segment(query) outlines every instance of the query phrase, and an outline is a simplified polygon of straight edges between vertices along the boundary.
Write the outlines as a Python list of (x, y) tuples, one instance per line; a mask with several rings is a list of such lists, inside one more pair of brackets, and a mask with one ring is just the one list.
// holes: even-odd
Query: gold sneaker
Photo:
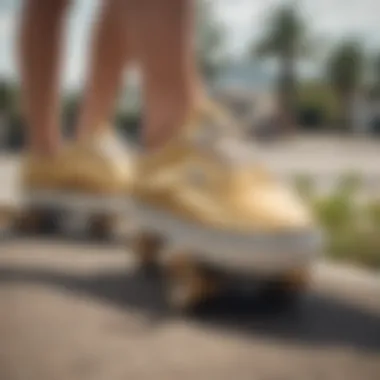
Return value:
[[(103, 215), (121, 215), (125, 211), (129, 212), (128, 197), (131, 192), (134, 175), (134, 155), (131, 148), (128, 148), (118, 140), (116, 136), (110, 132), (104, 132), (85, 143), (75, 143), (64, 148), (55, 156), (49, 158), (34, 156), (27, 157), (22, 168), (21, 180), (26, 208), (39, 209), (51, 209), (74, 215), (80, 215), (80, 220), (97, 219), (96, 215), (103, 220)], [(70, 220), (67, 224), (73, 224)]]
[(99, 195), (121, 195), (130, 189), (133, 176), (133, 156), (131, 151), (126, 150), (112, 133), (108, 132), (97, 136), (85, 143), (75, 143), (66, 147), (53, 157), (35, 156), (27, 156), (23, 163), (21, 179), (23, 188), (29, 191), (47, 190), (56, 191), (67, 191), (75, 193), (81, 193)]
[(143, 230), (150, 231), (165, 237), (173, 250), (182, 249), (193, 252), (203, 260), (266, 274), (282, 273), (308, 264), (320, 250), (320, 236), (308, 211), (299, 198), (288, 188), (280, 183), (262, 167), (251, 160), (252, 152), (239, 138), (237, 126), (234, 130), (233, 122), (221, 109), (212, 105), (195, 117), (186, 125), (181, 134), (160, 149), (141, 156), (137, 165), (137, 174), (133, 194), (138, 222)]

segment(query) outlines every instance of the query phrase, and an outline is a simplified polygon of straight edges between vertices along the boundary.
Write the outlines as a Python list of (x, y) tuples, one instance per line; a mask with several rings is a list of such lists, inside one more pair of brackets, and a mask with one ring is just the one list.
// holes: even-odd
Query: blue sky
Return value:
[[(380, 51), (380, 29), (379, 24), (380, 0), (297, 0), (307, 20), (312, 32), (324, 46), (345, 37), (350, 36), (357, 36), (362, 39), (366, 46), (374, 51)], [(268, 11), (287, 0), (214, 0), (216, 16), (225, 26), (228, 32), (228, 48), (234, 55), (239, 56), (247, 47), (251, 39), (257, 38), (266, 22)], [(63, 81), (66, 87), (80, 86), (86, 66), (86, 54), (89, 44), (89, 33), (98, 4), (98, 0), (74, 0), (70, 13), (67, 31), (65, 62), (63, 77)], [(17, 72), (15, 45), (16, 36), (21, 0), (0, 0), (0, 76), (15, 76)]]

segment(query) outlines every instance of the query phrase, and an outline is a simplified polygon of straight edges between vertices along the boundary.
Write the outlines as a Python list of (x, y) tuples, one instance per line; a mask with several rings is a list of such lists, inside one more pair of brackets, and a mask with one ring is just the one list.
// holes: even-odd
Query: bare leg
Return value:
[(127, 61), (131, 56), (126, 37), (127, 35), (127, 27), (125, 2), (121, 0), (109, 0), (104, 2), (102, 10), (95, 33), (92, 54), (86, 88), (77, 128), (77, 135), (79, 139), (85, 139), (105, 127), (112, 116), (112, 112), (115, 105), (115, 101), (122, 77), (123, 70)]
[(147, 147), (153, 148), (160, 145), (173, 135), (182, 124), (193, 107), (202, 89), (195, 65), (195, 59), (193, 50), (194, 46), (193, 19), (194, 13), (192, 0), (133, 0), (128, 3), (130, 16), (131, 44), (139, 59), (143, 72), (144, 80), (145, 112), (146, 116), (143, 134), (143, 138)]
[(59, 115), (59, 68), (62, 39), (63, 24), (67, 0), (26, 0), (21, 28), (20, 53), (21, 61), (20, 65), (26, 121), (28, 126), (28, 135), (30, 149), (40, 154), (50, 154), (56, 151), (60, 143), (60, 132), (58, 119)]

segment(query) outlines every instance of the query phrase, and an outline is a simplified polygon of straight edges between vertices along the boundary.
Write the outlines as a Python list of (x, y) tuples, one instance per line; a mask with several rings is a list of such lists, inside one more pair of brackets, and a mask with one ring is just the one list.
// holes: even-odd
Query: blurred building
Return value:
[(7, 123), (6, 117), (1, 112), (0, 114), (0, 150), (4, 149), (6, 148), (7, 138), (9, 131), (9, 123)]
[(273, 74), (257, 63), (251, 62), (239, 61), (237, 62), (232, 62), (221, 71), (214, 84), (212, 91), (215, 98), (231, 110), (233, 114), (237, 117), (245, 128), (249, 131), (253, 131), (266, 123), (274, 116), (275, 110), (275, 92), (273, 91), (275, 78)]
[(365, 90), (367, 91), (362, 91), (356, 94), (353, 103), (352, 111), (353, 125), (353, 132), (360, 134), (380, 134), (380, 95), (377, 91)]

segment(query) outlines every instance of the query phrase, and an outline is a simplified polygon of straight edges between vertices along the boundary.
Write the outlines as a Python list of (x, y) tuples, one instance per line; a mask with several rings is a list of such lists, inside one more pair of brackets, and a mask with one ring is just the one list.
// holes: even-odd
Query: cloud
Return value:
[(12, 37), (15, 27), (15, 19), (13, 10), (10, 10), (6, 11), (0, 12), (0, 41), (4, 41), (9, 39)]
[(14, 44), (16, 28), (16, 22), (15, 15), (12, 9), (8, 9), (7, 11), (3, 11), (0, 14), (0, 76), (15, 76), (15, 53)]
[(8, 31), (9, 31), (12, 19), (10, 14), (6, 13), (2, 13), (4, 14), (0, 14), (0, 38), (3, 39), (8, 35)]
[(239, 54), (245, 50), (246, 50), (251, 40), (257, 38), (265, 23), (265, 20), (269, 10), (274, 8), (285, 1), (283, 0), (267, 0), (264, 2), (254, 2), (251, 0), (237, 0), (233, 1), (225, 0), (214, 0), (214, 4), (217, 18), (223, 23), (228, 32), (228, 38), (227, 42), (229, 46), (234, 53)]
[[(378, 16), (380, 13), (380, 2), (377, 0), (303, 0), (300, 4), (300, 9), (303, 14), (313, 34), (325, 36), (330, 42), (349, 36), (357, 36), (362, 38), (367, 46), (380, 49), (380, 36), (378, 32)], [(230, 36), (228, 41), (231, 47), (236, 53), (240, 53), (247, 48), (250, 40), (257, 39), (267, 21), (267, 17), (273, 9), (286, 2), (285, 0), (267, 0), (263, 2), (248, 0), (213, 0), (219, 17), (228, 29)]]
[(69, 15), (68, 26), (67, 41), (65, 49), (64, 82), (65, 86), (70, 87), (77, 87), (82, 85), (85, 75), (91, 39), (90, 38), (94, 18), (100, 2), (93, 0), (81, 0), (74, 3)]

